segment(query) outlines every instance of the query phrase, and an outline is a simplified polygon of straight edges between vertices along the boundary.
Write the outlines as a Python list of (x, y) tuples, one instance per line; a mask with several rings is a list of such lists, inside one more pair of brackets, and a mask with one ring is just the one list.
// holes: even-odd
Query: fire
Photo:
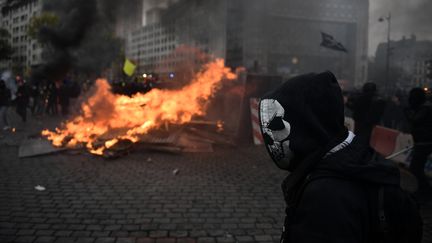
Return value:
[[(113, 94), (110, 90), (110, 86), (106, 80), (102, 79), (97, 80), (95, 93), (81, 106), (81, 114), (54, 131), (45, 130), (41, 133), (56, 146), (64, 146), (72, 148), (83, 145), (92, 153), (102, 155), (105, 149), (112, 147), (121, 140), (129, 140), (135, 143), (139, 141), (139, 136), (147, 133), (162, 126), (167, 123), (182, 124), (192, 121), (193, 115), (205, 115), (208, 101), (222, 85), (221, 80), (233, 80), (237, 78), (235, 74), (225, 67), (223, 59), (218, 59), (205, 65), (202, 71), (196, 74), (190, 84), (178, 90), (166, 90), (154, 89), (144, 94), (137, 94), (131, 97)], [(103, 144), (97, 143), (101, 137), (108, 138)]]

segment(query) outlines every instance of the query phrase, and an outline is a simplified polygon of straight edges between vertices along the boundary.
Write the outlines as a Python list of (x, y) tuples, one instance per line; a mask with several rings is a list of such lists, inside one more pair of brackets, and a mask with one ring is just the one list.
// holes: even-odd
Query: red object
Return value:
[(397, 138), (400, 132), (396, 130), (380, 126), (375, 126), (372, 132), (370, 143), (370, 146), (376, 150), (379, 153), (384, 156), (392, 155), (391, 154), (395, 152), (394, 151), (396, 147), (396, 144)]

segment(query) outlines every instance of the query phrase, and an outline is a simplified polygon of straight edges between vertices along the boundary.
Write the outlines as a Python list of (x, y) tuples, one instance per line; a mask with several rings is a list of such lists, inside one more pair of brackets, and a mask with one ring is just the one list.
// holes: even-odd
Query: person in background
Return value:
[(382, 116), (382, 122), (383, 126), (397, 130), (401, 130), (399, 131), (405, 130), (404, 127), (406, 120), (401, 102), (401, 95), (396, 94), (392, 96), (390, 100), (387, 103), (384, 112)]
[(27, 108), (29, 104), (29, 97), (30, 99), (29, 91), (26, 85), (25, 86), (25, 81), (19, 78), (17, 81), (18, 88), (16, 94), (16, 110), (17, 114), (21, 117), (23, 122), (27, 122)]
[(58, 91), (59, 103), (61, 107), (61, 111), (63, 116), (67, 116), (69, 114), (70, 96), (70, 90), (71, 88), (66, 79), (61, 83), (59, 90)]
[(57, 107), (58, 91), (55, 83), (54, 82), (50, 82), (48, 85), (47, 94), (47, 102), (46, 113), (49, 114), (53, 115), (57, 115), (58, 111)]
[(430, 101), (427, 101), (426, 92), (421, 88), (415, 88), (410, 91), (409, 98), (409, 107), (405, 111), (407, 118), (411, 125), (411, 132), (414, 142), (414, 147), (410, 167), (410, 171), (417, 177), (419, 189), (419, 194), (430, 194), (432, 197), (432, 188), (427, 179), (424, 172), (425, 165), (428, 157), (432, 152), (432, 105)]
[(362, 93), (358, 96), (350, 97), (346, 105), (353, 113), (353, 118), (355, 123), (354, 128), (354, 133), (366, 143), (369, 143), (372, 131), (375, 125), (379, 124), (385, 108), (385, 101), (378, 95), (377, 88), (375, 83), (365, 83), (362, 89)]
[(7, 112), (9, 104), (10, 104), (11, 94), (10, 90), (7, 87), (4, 80), (0, 80), (0, 117), (1, 121), (3, 124), (3, 128), (4, 130), (8, 130), (10, 128), (9, 125), (7, 117)]
[(39, 85), (34, 84), (34, 85), (31, 86), (31, 96), (33, 101), (31, 105), (31, 111), (33, 115), (37, 115), (38, 113), (40, 101), (42, 97), (41, 97)]

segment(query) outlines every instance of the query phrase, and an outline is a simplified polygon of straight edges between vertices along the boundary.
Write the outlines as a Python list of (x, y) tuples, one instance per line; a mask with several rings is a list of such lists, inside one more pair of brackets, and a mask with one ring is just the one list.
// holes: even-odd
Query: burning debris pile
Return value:
[(237, 78), (236, 74), (232, 73), (229, 68), (225, 67), (223, 59), (218, 59), (203, 66), (202, 71), (198, 72), (189, 84), (178, 90), (166, 90), (154, 89), (144, 94), (139, 93), (131, 97), (113, 94), (107, 81), (102, 79), (97, 80), (94, 92), (81, 107), (81, 114), (70, 120), (54, 131), (45, 130), (41, 133), (57, 147), (74, 148), (86, 148), (90, 153), (110, 157), (115, 156), (129, 150), (135, 144), (145, 145), (149, 149), (165, 150), (174, 152), (202, 147), (202, 150), (214, 143), (230, 143), (216, 132), (222, 128), (222, 122), (199, 122), (192, 119), (205, 116), (210, 100), (221, 87), (224, 81), (231, 81)]

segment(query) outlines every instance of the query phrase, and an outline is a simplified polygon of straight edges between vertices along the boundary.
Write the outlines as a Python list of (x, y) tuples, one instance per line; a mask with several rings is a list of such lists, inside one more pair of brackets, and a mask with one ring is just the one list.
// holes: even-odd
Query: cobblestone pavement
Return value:
[[(282, 225), (284, 204), (280, 188), (280, 183), (285, 175), (270, 162), (264, 149), (255, 147), (217, 149), (215, 153), (173, 155), (157, 153), (137, 152), (117, 160), (106, 160), (86, 154), (60, 154), (27, 159), (17, 159), (18, 147), (13, 144), (2, 144), (0, 148), (0, 242), (88, 242), (99, 243), (116, 242), (120, 243), (175, 242), (278, 242)], [(432, 203), (422, 207), (425, 224), (425, 243), (432, 243)], [(47, 189), (41, 192), (34, 189), (39, 184)]]

